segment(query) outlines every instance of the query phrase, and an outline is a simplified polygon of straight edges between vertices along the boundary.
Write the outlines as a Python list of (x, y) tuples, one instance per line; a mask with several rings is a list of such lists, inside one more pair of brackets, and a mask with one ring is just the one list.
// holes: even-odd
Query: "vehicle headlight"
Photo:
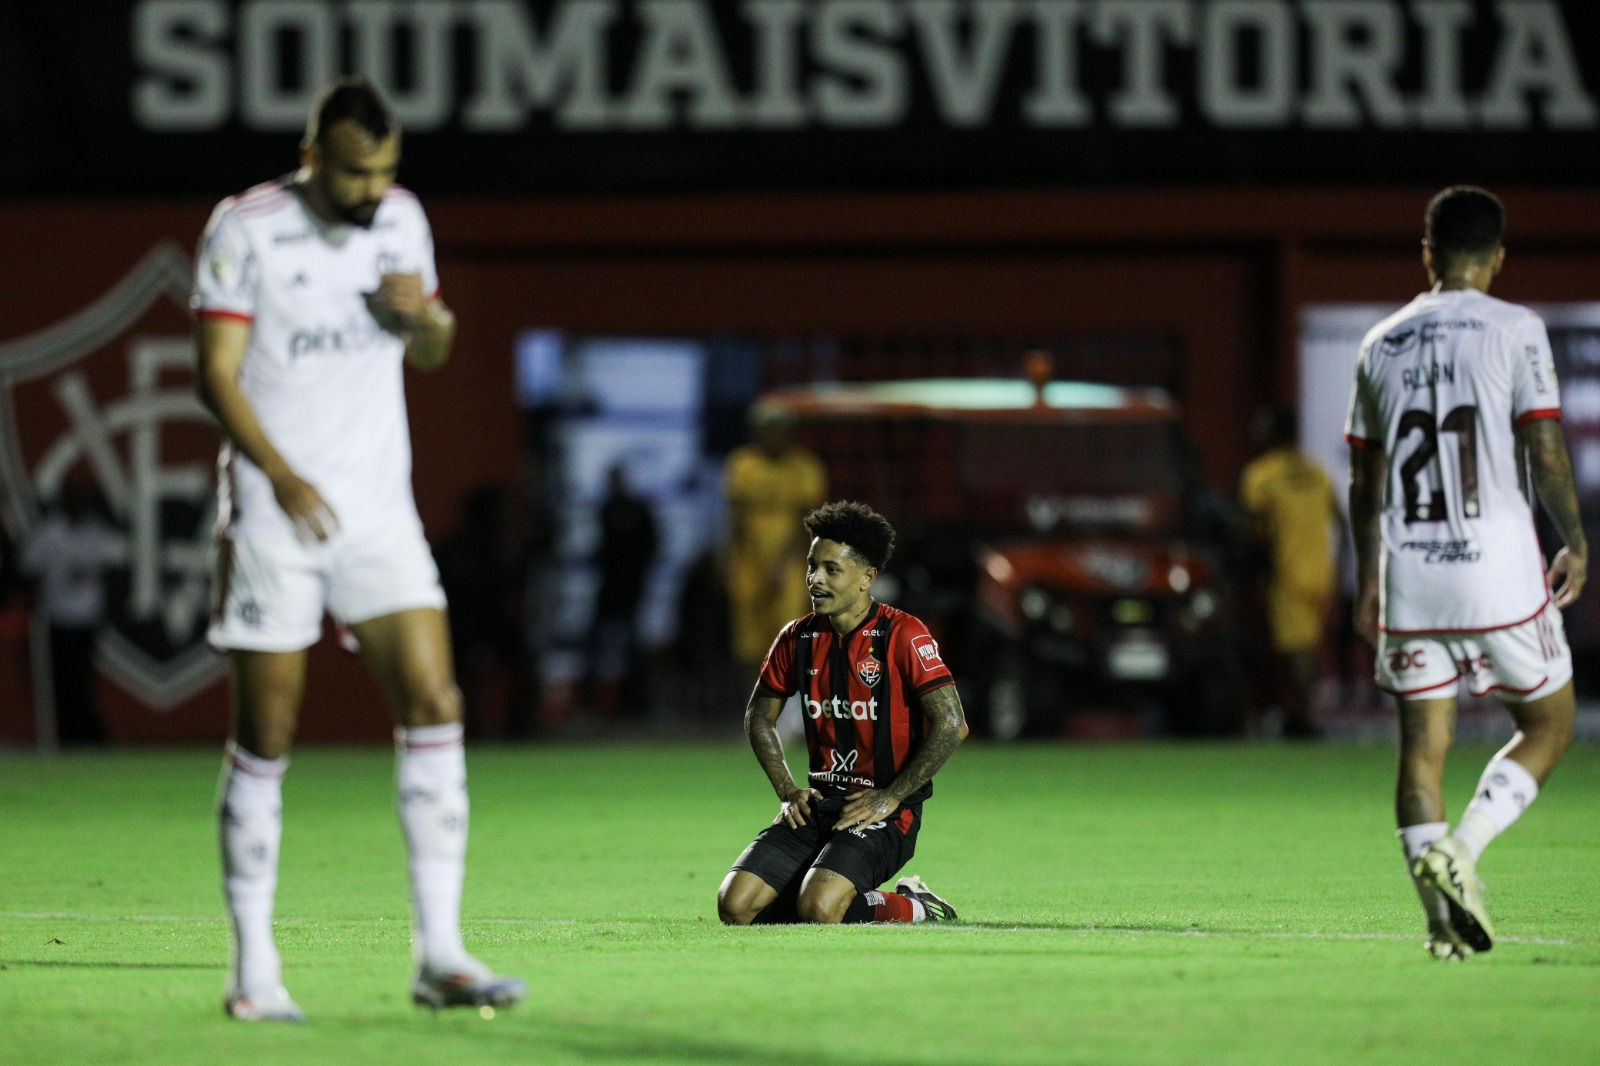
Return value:
[(1037, 586), (1029, 586), (1020, 593), (1019, 605), (1023, 614), (1029, 621), (1038, 622), (1044, 619), (1049, 613), (1052, 606), (1052, 599), (1046, 591)]

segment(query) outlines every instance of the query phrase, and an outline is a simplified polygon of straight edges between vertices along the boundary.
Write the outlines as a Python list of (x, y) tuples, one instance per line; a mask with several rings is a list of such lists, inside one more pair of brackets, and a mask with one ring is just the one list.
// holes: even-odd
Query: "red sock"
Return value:
[(910, 923), (914, 921), (914, 912), (911, 898), (897, 893), (869, 893), (879, 897), (883, 902), (871, 905), (872, 916), (871, 922), (893, 922)]
[(898, 923), (911, 923), (915, 921), (915, 910), (912, 898), (900, 894), (873, 890), (858, 893), (852, 898), (841, 921), (846, 924), (893, 922)]

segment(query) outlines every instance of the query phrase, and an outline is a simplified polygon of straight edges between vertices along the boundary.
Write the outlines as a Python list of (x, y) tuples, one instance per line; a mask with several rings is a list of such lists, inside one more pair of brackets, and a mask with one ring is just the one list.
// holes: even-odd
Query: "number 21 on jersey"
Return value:
[[(1397, 455), (1409, 437), (1420, 436), (1420, 440), (1399, 468), (1407, 524), (1444, 521), (1448, 513), (1448, 498), (1452, 489), (1460, 502), (1460, 513), (1467, 519), (1479, 518), (1481, 511), (1477, 463), (1477, 407), (1464, 404), (1453, 409), (1436, 425), (1432, 411), (1420, 410), (1407, 411), (1399, 421), (1395, 450)], [(1457, 485), (1447, 485), (1442, 468), (1435, 463), (1443, 434), (1453, 437), (1457, 451)], [(1437, 486), (1423, 484), (1431, 468), (1438, 471)], [(1429, 489), (1428, 500), (1423, 499), (1424, 487)]]

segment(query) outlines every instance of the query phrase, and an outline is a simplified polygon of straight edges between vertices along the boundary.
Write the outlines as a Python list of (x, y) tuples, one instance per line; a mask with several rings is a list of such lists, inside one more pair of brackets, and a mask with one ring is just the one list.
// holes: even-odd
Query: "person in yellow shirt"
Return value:
[(1266, 592), (1267, 617), (1280, 675), (1285, 737), (1305, 739), (1322, 735), (1311, 711), (1319, 673), (1324, 627), (1338, 588), (1331, 533), (1342, 524), (1332, 481), (1316, 462), (1298, 447), (1298, 418), (1292, 409), (1274, 404), (1259, 412), (1252, 427), (1262, 453), (1245, 467), (1241, 480), (1241, 503), (1252, 519), (1253, 532), (1270, 561)]
[(827, 480), (823, 463), (814, 453), (794, 443), (792, 418), (782, 413), (760, 412), (751, 417), (753, 442), (734, 449), (728, 459), (725, 482), (730, 521), (727, 573), (732, 653), (740, 666), (759, 665), (780, 629), (791, 620), (809, 612), (805, 574), (806, 543), (801, 518), (826, 500)]

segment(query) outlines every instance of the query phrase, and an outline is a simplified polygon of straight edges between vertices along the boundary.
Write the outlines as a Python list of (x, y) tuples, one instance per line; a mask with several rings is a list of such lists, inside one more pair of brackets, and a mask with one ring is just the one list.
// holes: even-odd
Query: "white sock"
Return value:
[(460, 911), (468, 831), (468, 806), (462, 724), (452, 723), (446, 725), (396, 729), (398, 814), (406, 840), (416, 928), (416, 948), (419, 961), (441, 969), (459, 968), (467, 959), (460, 932)]
[(919, 900), (915, 896), (910, 897), (913, 916), (913, 922), (922, 922), (927, 920), (927, 914), (925, 905)]
[(1474, 861), (1480, 858), (1487, 845), (1514, 822), (1535, 799), (1539, 791), (1538, 783), (1526, 768), (1508, 757), (1498, 756), (1488, 764), (1479, 782), (1476, 796), (1468, 805), (1453, 834), (1471, 851)]
[(1448, 918), (1448, 905), (1445, 897), (1430, 884), (1420, 880), (1410, 873), (1411, 863), (1432, 844), (1446, 836), (1449, 830), (1447, 822), (1429, 822), (1399, 828), (1397, 834), (1405, 855), (1407, 869), (1430, 924), (1446, 922)]
[(224, 876), (224, 892), (234, 931), (233, 987), (247, 994), (265, 994), (282, 985), (281, 961), (273, 939), (272, 924), (282, 829), (281, 783), (288, 766), (287, 757), (268, 761), (228, 742), (219, 791), (218, 816)]

